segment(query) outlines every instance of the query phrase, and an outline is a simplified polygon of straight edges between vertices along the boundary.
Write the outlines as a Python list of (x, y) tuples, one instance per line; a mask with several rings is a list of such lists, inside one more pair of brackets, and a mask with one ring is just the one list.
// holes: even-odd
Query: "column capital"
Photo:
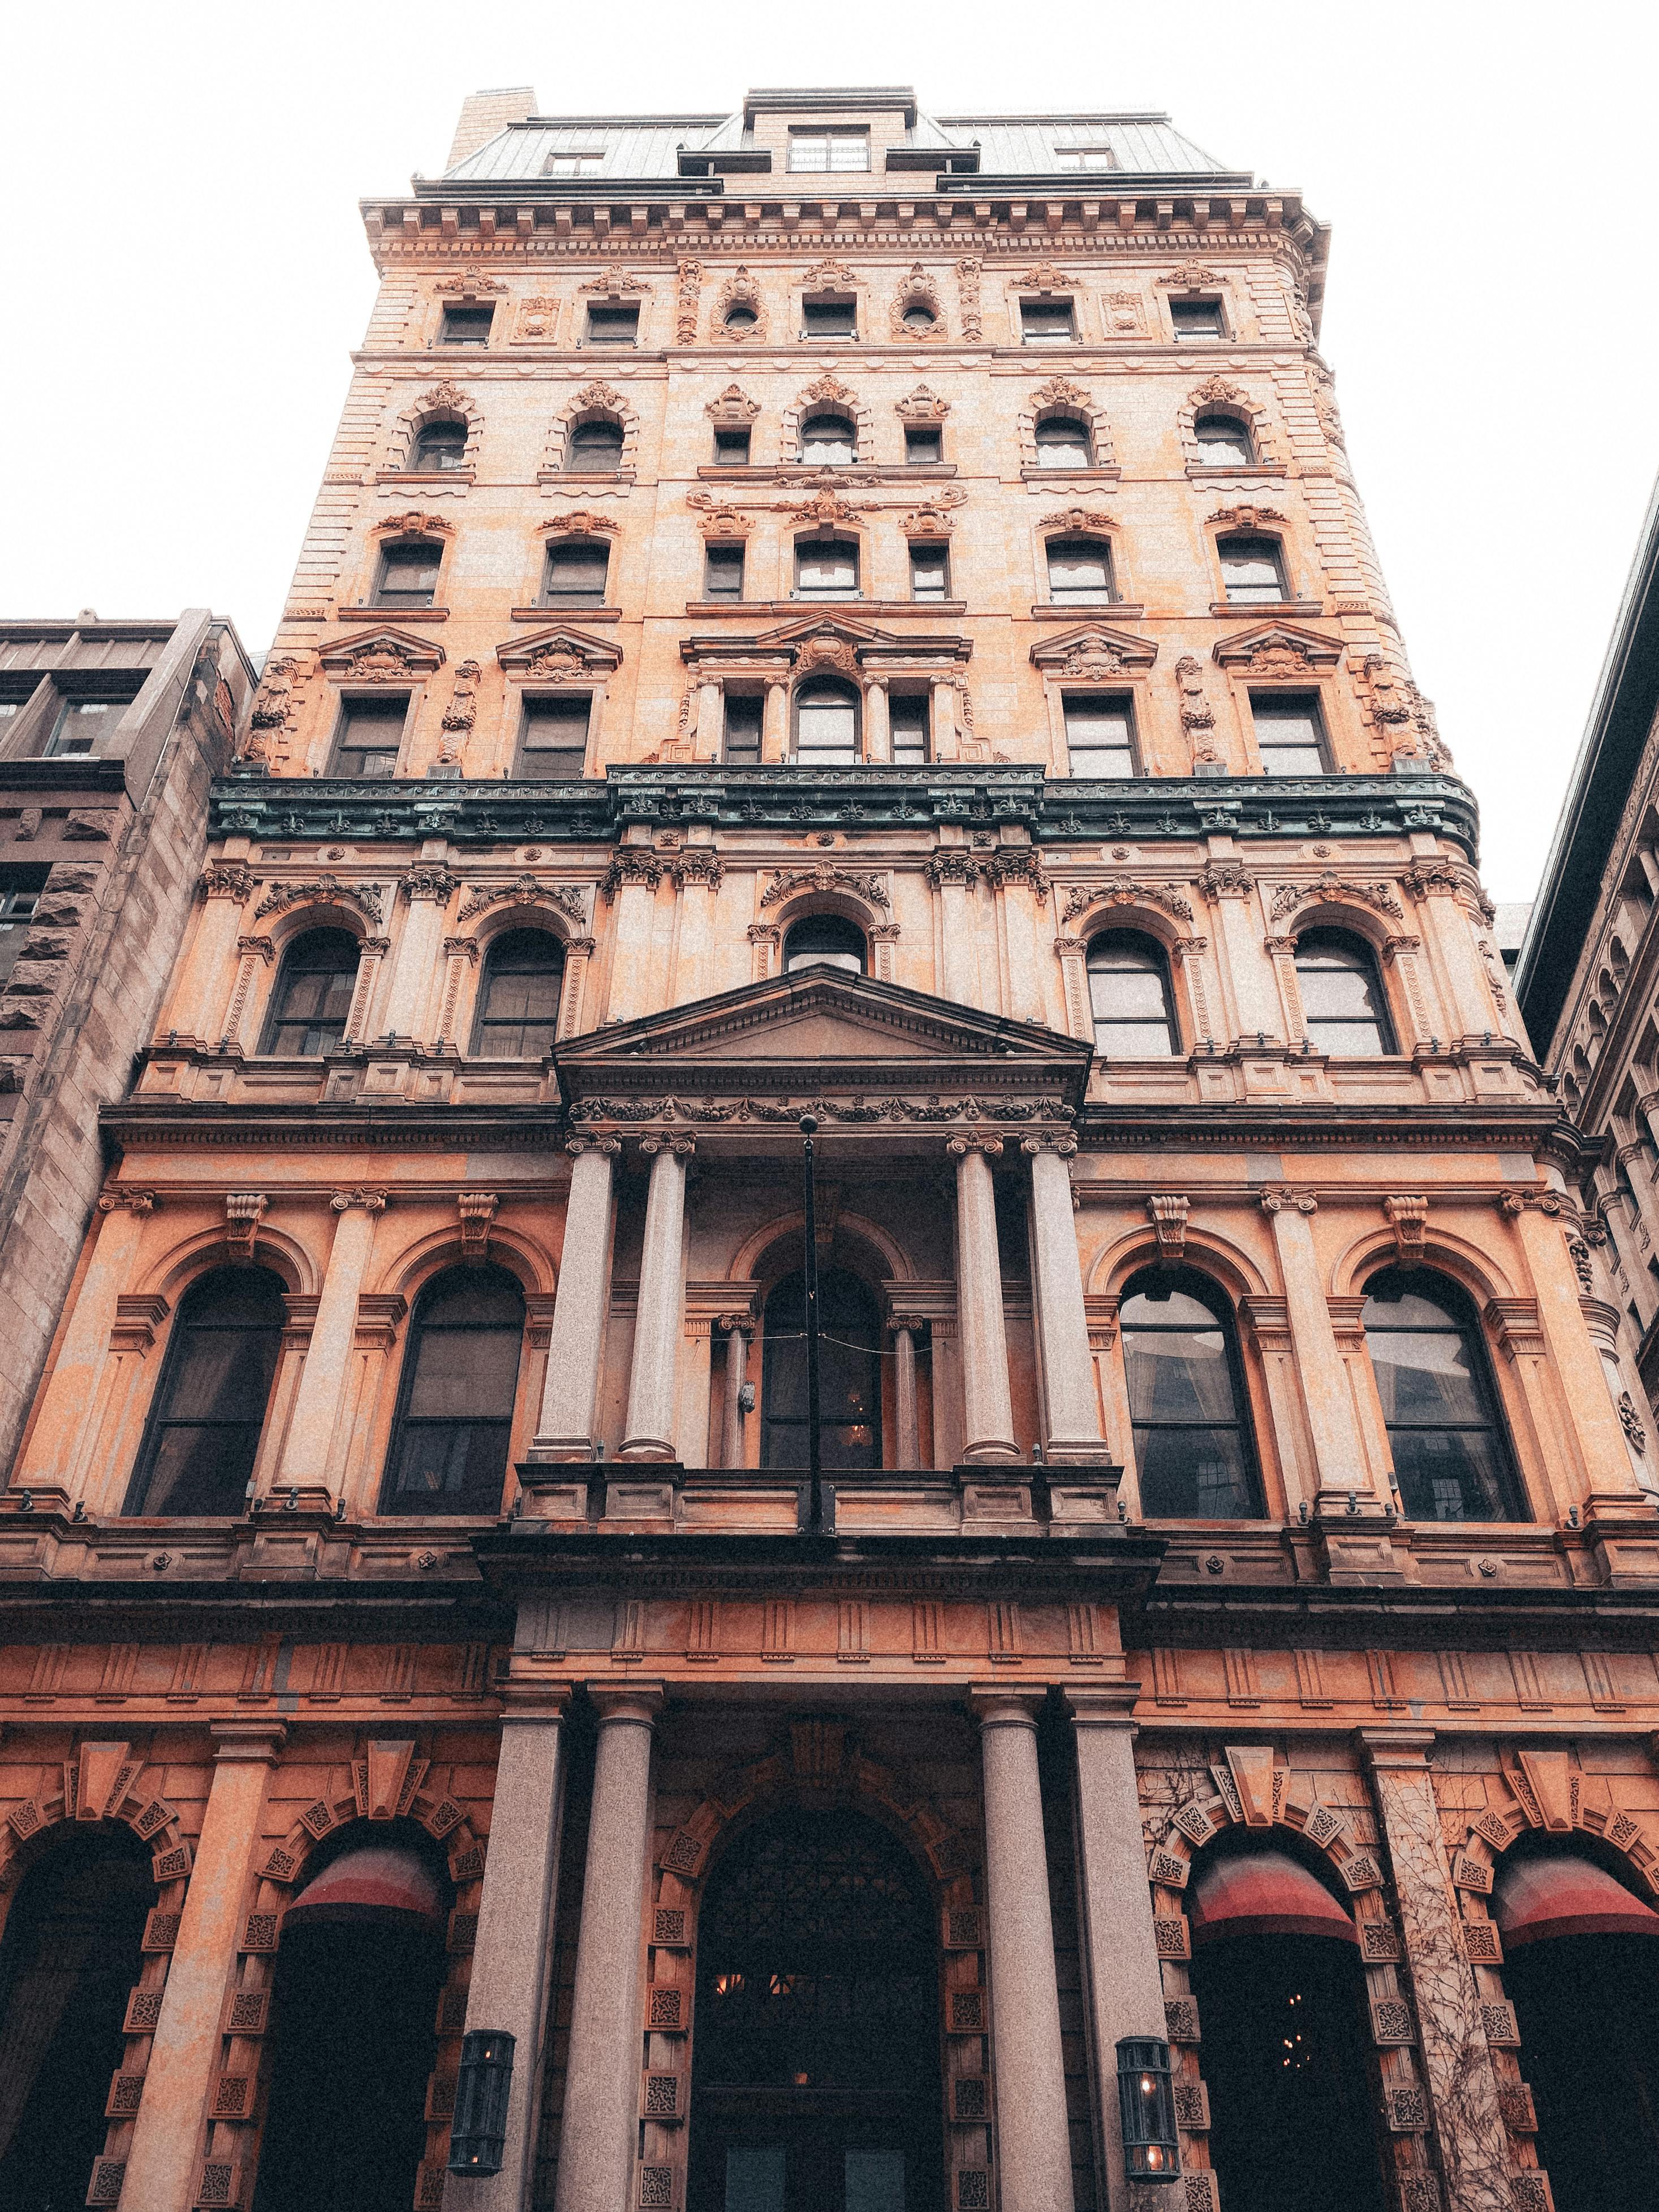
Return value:
[(579, 1157), (587, 1153), (596, 1153), (613, 1158), (619, 1155), (622, 1148), (620, 1138), (605, 1135), (574, 1135), (565, 1139), (564, 1149), (568, 1153)]
[(115, 1188), (105, 1190), (96, 1201), (96, 1211), (106, 1214), (119, 1211), (127, 1211), (143, 1218), (155, 1211), (160, 1201), (154, 1192), (125, 1188)]
[(1318, 1198), (1315, 1193), (1304, 1189), (1296, 1189), (1283, 1182), (1266, 1185), (1261, 1191), (1259, 1201), (1262, 1211), (1272, 1216), (1291, 1212), (1310, 1216), (1318, 1210)]
[(651, 1728), (664, 1703), (665, 1689), (661, 1680), (644, 1680), (620, 1683), (611, 1680), (589, 1680), (583, 1685), (596, 1710), (602, 1727), (621, 1723)]
[(959, 1162), (975, 1153), (985, 1155), (988, 1158), (1000, 1157), (1003, 1150), (1003, 1140), (1000, 1135), (986, 1131), (963, 1131), (952, 1135), (947, 1141), (946, 1152)]
[(503, 1705), (499, 1723), (504, 1727), (520, 1724), (561, 1725), (568, 1714), (572, 1692), (568, 1684), (533, 1679), (517, 1680), (510, 1674), (499, 1686)]
[(1372, 1769), (1421, 1771), (1426, 1764), (1426, 1755), (1435, 1741), (1435, 1731), (1431, 1729), (1399, 1728), (1361, 1729), (1355, 1731), (1355, 1739), (1363, 1759)]
[(286, 1741), (289, 1731), (285, 1722), (270, 1720), (232, 1720), (210, 1723), (210, 1733), (215, 1743), (215, 1765), (234, 1763), (273, 1764)]
[(372, 1217), (385, 1212), (388, 1200), (385, 1191), (355, 1189), (349, 1192), (337, 1190), (331, 1197), (329, 1202), (330, 1210), (337, 1214), (343, 1214), (354, 1208), (360, 1207)]
[(1015, 1691), (995, 1685), (975, 1685), (969, 1689), (969, 1706), (981, 1729), (1000, 1727), (1018, 1727), (1035, 1732), (1038, 1710), (1045, 1699), (1042, 1691)]
[(1133, 1713), (1141, 1689), (1139, 1682), (1126, 1682), (1117, 1685), (1085, 1689), (1069, 1688), (1062, 1692), (1062, 1699), (1075, 1728), (1106, 1729), (1133, 1738), (1139, 1731)]
[(886, 1327), (892, 1334), (908, 1333), (913, 1338), (927, 1330), (930, 1325), (929, 1318), (926, 1315), (914, 1311), (896, 1310), (888, 1315)]
[(641, 1152), (649, 1157), (665, 1154), (683, 1158), (691, 1156), (696, 1150), (696, 1139), (693, 1135), (665, 1133), (644, 1136), (641, 1141)]
[(1034, 1158), (1043, 1153), (1053, 1153), (1067, 1161), (1077, 1153), (1079, 1147), (1077, 1138), (1069, 1133), (1029, 1133), (1020, 1139), (1020, 1148), (1023, 1153)]
[(756, 1318), (752, 1312), (746, 1310), (736, 1310), (715, 1316), (716, 1324), (729, 1334), (752, 1337), (757, 1325)]

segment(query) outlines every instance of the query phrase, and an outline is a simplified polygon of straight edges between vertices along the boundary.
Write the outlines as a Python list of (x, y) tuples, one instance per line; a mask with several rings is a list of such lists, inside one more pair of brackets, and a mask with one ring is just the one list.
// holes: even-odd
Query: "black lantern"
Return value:
[(1130, 2179), (1158, 2183), (1173, 2181), (1179, 2177), (1179, 2160), (1169, 2045), (1164, 2041), (1150, 2039), (1124, 2039), (1116, 2046), (1121, 2132), (1127, 2174)]
[(453, 2174), (494, 2175), (501, 2170), (515, 2039), (506, 2032), (474, 2030), (465, 2034), (456, 2087), (448, 2168)]

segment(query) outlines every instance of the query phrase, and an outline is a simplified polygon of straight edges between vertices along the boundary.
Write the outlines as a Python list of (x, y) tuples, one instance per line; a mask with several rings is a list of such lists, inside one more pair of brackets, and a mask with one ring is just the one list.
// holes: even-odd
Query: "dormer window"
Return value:
[(819, 173), (868, 171), (871, 166), (869, 133), (863, 129), (823, 131), (793, 131), (790, 135), (788, 167), (793, 172)]
[(416, 434), (410, 454), (409, 467), (416, 473), (435, 473), (459, 470), (465, 465), (468, 434), (467, 423), (455, 419), (442, 419), (426, 423)]
[(1055, 161), (1061, 169), (1097, 172), (1115, 170), (1119, 165), (1113, 149), (1105, 144), (1055, 149)]
[(807, 339), (850, 340), (856, 337), (856, 302), (852, 299), (805, 300), (802, 307), (802, 336)]
[(544, 165), (544, 174), (562, 177), (598, 175), (603, 167), (604, 154), (597, 150), (550, 153)]

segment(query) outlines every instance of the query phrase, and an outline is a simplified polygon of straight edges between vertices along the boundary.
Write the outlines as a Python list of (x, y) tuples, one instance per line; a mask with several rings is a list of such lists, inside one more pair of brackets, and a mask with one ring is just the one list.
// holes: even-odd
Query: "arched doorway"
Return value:
[(435, 1870), (422, 1838), (399, 1823), (366, 1843), (358, 1831), (312, 1878), (284, 1916), (272, 1992), (268, 2113), (260, 2155), (254, 2212), (407, 2212), (424, 2145), (423, 2100), (435, 2052), (435, 2012), (443, 1976), (448, 1884)]
[(938, 1958), (933, 1905), (921, 1874), (904, 1848), (877, 1820), (846, 1810), (781, 1811), (752, 1826), (715, 1865), (700, 1913), (689, 2212), (940, 2212), (943, 2200)]
[[(826, 1469), (873, 1469), (881, 1467), (881, 1324), (876, 1298), (860, 1278), (846, 1269), (831, 1267), (818, 1272), (821, 1465)], [(768, 1297), (764, 1310), (763, 1347), (763, 1467), (795, 1469), (808, 1467), (805, 1279), (799, 1269), (780, 1280)]]
[(1228, 2212), (1385, 2212), (1383, 2176), (1375, 2116), (1378, 2098), (1366, 2028), (1365, 1991), (1356, 1932), (1346, 1908), (1310, 1869), (1285, 1849), (1224, 1844), (1204, 1854), (1188, 1894), (1193, 1942), (1191, 1976), (1203, 2028), (1201, 2069), (1211, 2096), (1210, 2151)]
[(139, 1979), (145, 1916), (156, 1899), (147, 1850), (125, 1831), (100, 1829), (58, 1839), (26, 1878), (11, 1911), (0, 1957), (0, 2203), (9, 2212), (60, 2212), (84, 2203), (93, 2165), (106, 2144), (106, 2099), (124, 2054), (123, 2014), (128, 1990)]

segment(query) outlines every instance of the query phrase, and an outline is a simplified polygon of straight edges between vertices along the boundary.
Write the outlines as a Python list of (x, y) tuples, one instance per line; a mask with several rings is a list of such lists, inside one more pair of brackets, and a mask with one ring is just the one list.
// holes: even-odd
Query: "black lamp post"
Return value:
[(456, 2084), (448, 2170), (454, 2174), (494, 2175), (501, 2171), (503, 2158), (515, 2039), (507, 2032), (473, 2030), (465, 2034)]
[(1156, 2183), (1176, 2181), (1179, 2175), (1179, 2158), (1169, 2045), (1156, 2039), (1124, 2039), (1116, 2045), (1121, 2135), (1127, 2176), (1133, 2180)]
[(815, 1159), (813, 1139), (818, 1127), (817, 1118), (809, 1114), (801, 1115), (799, 1124), (804, 1140), (805, 1197), (805, 1247), (803, 1272), (805, 1323), (809, 1493), (808, 1528), (815, 1533), (823, 1527), (823, 1511), (820, 1439), (820, 1370), (815, 1198)]

